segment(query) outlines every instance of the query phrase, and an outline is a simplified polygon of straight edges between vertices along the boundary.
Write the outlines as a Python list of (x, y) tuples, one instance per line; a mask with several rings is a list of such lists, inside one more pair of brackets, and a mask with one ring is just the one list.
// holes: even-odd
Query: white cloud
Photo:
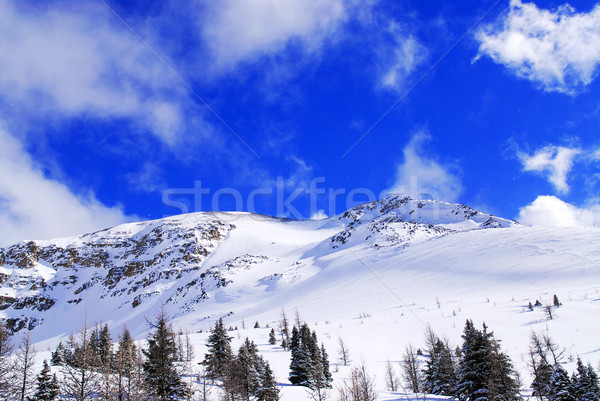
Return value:
[(415, 70), (420, 65), (427, 59), (428, 50), (415, 36), (407, 34), (396, 24), (392, 24), (389, 29), (393, 39), (393, 46), (379, 52), (383, 63), (381, 81), (381, 87), (398, 90), (403, 88), (405, 81)]
[(547, 146), (540, 149), (532, 155), (525, 154), (519, 150), (517, 154), (523, 165), (523, 170), (547, 174), (549, 182), (561, 193), (569, 193), (569, 186), (567, 182), (567, 176), (572, 168), (574, 159), (577, 155), (581, 154), (581, 150), (577, 148), (571, 148), (560, 146)]
[(476, 38), (480, 41), (479, 55), (489, 55), (496, 63), (503, 64), (517, 75), (540, 84), (545, 90), (572, 93), (591, 82), (596, 77), (600, 58), (600, 4), (588, 13), (576, 13), (572, 7), (566, 4), (553, 11), (539, 9), (534, 3), (523, 3), (519, 0), (511, 0), (510, 8), (500, 27), (489, 26), (479, 31)]
[(581, 208), (565, 202), (554, 196), (538, 196), (531, 204), (521, 208), (519, 214), (518, 220), (523, 224), (535, 226), (558, 226), (562, 227), (577, 226), (596, 226), (600, 224), (600, 205), (596, 204)]
[(181, 101), (183, 90), (167, 69), (104, 7), (98, 3), (54, 3), (36, 7), (20, 2), (2, 1), (0, 5), (0, 26), (3, 33), (0, 37), (0, 91), (7, 100), (35, 113), (43, 112), (54, 117), (61, 116), (85, 115), (98, 118), (132, 118), (138, 125), (148, 129), (168, 144), (173, 143), (182, 127), (182, 115), (185, 106)]
[(208, 17), (203, 23), (203, 37), (213, 55), (216, 68), (231, 68), (244, 61), (252, 61), (259, 57), (282, 50), (292, 41), (301, 45), (305, 51), (312, 52), (319, 49), (327, 37), (334, 33), (347, 14), (343, 0), (316, 0), (312, 1), (296, 0), (266, 0), (244, 1), (227, 0), (222, 2), (208, 2)]
[(310, 218), (312, 220), (320, 220), (327, 219), (329, 216), (321, 209), (311, 215)]
[(462, 186), (460, 178), (457, 175), (452, 166), (444, 165), (437, 161), (434, 155), (428, 153), (423, 144), (432, 138), (424, 132), (419, 132), (413, 136), (403, 150), (403, 161), (398, 167), (396, 173), (396, 179), (394, 185), (386, 192), (391, 193), (408, 195), (415, 198), (420, 198), (429, 196), (434, 199), (452, 202), (456, 200), (462, 191)]
[(7, 133), (4, 129), (0, 128), (0, 193), (0, 244), (4, 245), (26, 239), (42, 239), (79, 234), (119, 224), (131, 220), (119, 207), (106, 207), (91, 194), (80, 196), (73, 193), (65, 185), (44, 176), (22, 147), (21, 143)]

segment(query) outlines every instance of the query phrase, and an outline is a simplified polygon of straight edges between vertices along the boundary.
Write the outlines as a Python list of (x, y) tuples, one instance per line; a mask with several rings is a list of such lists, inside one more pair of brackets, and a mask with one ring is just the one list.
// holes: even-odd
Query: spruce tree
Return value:
[(298, 330), (295, 325), (292, 330), (292, 336), (290, 341), (291, 347), (292, 358), (290, 366), (290, 374), (289, 379), (292, 384), (304, 386), (314, 389), (330, 388), (332, 379), (329, 369), (329, 365), (328, 356), (325, 350), (324, 346), (319, 347), (316, 332), (310, 330), (308, 325), (305, 322)]
[(550, 381), (550, 385), (548, 393), (548, 401), (575, 401), (576, 399), (573, 395), (572, 383), (569, 377), (567, 372), (558, 364), (554, 368), (554, 370)]
[(99, 359), (103, 366), (108, 365), (112, 362), (112, 358), (113, 354), (112, 349), (112, 341), (108, 324), (105, 324), (101, 330), (98, 336), (98, 351)]
[(207, 375), (211, 378), (223, 378), (229, 368), (233, 358), (230, 342), (232, 338), (227, 335), (227, 331), (224, 327), (222, 317), (215, 324), (208, 339), (208, 353), (205, 354), (205, 358), (202, 363), (206, 368)]
[(572, 381), (572, 386), (573, 394), (577, 400), (586, 401), (598, 401), (598, 384), (597, 377), (590, 365), (585, 366), (579, 357), (577, 360), (577, 369)]
[(53, 401), (58, 399), (59, 395), (59, 387), (56, 376), (51, 374), (50, 366), (48, 364), (47, 360), (44, 360), (42, 370), (37, 378), (37, 386), (36, 391), (34, 395), (34, 400), (45, 401)]
[(148, 343), (148, 349), (143, 351), (146, 358), (143, 368), (145, 373), (145, 381), (155, 399), (163, 401), (176, 399), (187, 394), (187, 390), (186, 386), (182, 381), (176, 367), (177, 355), (177, 348), (175, 334), (167, 322), (167, 318), (163, 310), (157, 317), (157, 321), (150, 326), (154, 329), (153, 334), (147, 339)]
[(505, 400), (519, 400), (520, 382), (518, 376), (508, 356), (500, 351), (500, 342), (494, 338), (493, 333), (488, 332), (485, 323), (482, 331), (475, 329), (472, 322), (468, 319), (463, 336), (464, 341), (461, 353), (462, 357), (459, 363), (458, 373), (457, 394), (461, 401), (488, 400), (498, 399)]
[(272, 328), (269, 334), (269, 344), (274, 345), (275, 345), (277, 341), (276, 336), (275, 330)]
[(463, 338), (463, 345), (461, 349), (461, 353), (462, 357), (459, 363), (458, 372), (457, 394), (460, 401), (472, 401), (480, 399), (487, 399), (488, 394), (487, 381), (489, 368), (487, 363), (488, 347), (487, 340), (482, 332), (476, 329), (471, 320), (467, 320), (462, 338)]
[(500, 341), (496, 339), (491, 334), (489, 342), (489, 348), (490, 352), (488, 356), (488, 363), (490, 370), (487, 385), (491, 399), (496, 399), (506, 401), (510, 400), (515, 401), (521, 400), (520, 393), (520, 382), (519, 377), (512, 364), (509, 357), (500, 350)]
[(261, 385), (256, 394), (257, 400), (260, 401), (277, 401), (279, 398), (279, 390), (276, 383), (272, 370), (270, 366), (267, 361), (264, 366), (264, 372), (261, 381)]
[(331, 388), (331, 384), (333, 380), (332, 375), (330, 369), (329, 361), (328, 357), (328, 353), (327, 353), (323, 343), (321, 345), (322, 371), (323, 371), (323, 380), (324, 388)]
[(424, 373), (424, 391), (432, 394), (450, 396), (454, 394), (457, 380), (456, 373), (456, 368), (452, 359), (451, 352), (448, 346), (438, 338), (437, 338), (433, 346), (429, 351), (429, 357), (426, 363), (426, 367)]
[(61, 340), (54, 352), (52, 352), (50, 361), (51, 365), (56, 366), (62, 365), (65, 361), (65, 348)]

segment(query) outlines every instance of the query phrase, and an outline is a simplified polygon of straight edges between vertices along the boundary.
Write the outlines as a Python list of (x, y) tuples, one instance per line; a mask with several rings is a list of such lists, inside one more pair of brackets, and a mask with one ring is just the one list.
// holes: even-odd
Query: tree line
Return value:
[[(193, 350), (188, 336), (174, 331), (165, 314), (162, 310), (153, 322), (149, 322), (151, 328), (145, 349), (137, 347), (128, 329), (124, 328), (115, 347), (108, 325), (92, 328), (85, 326), (79, 333), (71, 335), (66, 343), (61, 341), (51, 355), (50, 363), (44, 359), (42, 370), (36, 375), (33, 371), (35, 350), (27, 333), (16, 351), (6, 328), (0, 324), (0, 399), (28, 401), (50, 401), (65, 398), (80, 401), (91, 399), (128, 401), (149, 400), (164, 401), (178, 399), (192, 400), (193, 394), (193, 385), (198, 382), (197, 377), (185, 382), (185, 377), (190, 375)], [(50, 365), (57, 366), (60, 374), (52, 374)]]

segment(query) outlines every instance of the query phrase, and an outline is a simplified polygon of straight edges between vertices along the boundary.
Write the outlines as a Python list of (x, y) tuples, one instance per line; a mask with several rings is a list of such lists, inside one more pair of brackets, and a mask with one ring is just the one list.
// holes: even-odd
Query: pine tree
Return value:
[(276, 336), (275, 330), (272, 328), (269, 334), (269, 344), (274, 345), (275, 345), (277, 341)]
[(223, 320), (219, 319), (216, 323), (208, 339), (208, 352), (205, 357), (203, 364), (206, 368), (207, 375), (212, 378), (223, 378), (229, 368), (233, 358), (230, 342), (232, 338), (228, 336), (223, 324)]
[(548, 401), (575, 401), (576, 399), (573, 395), (572, 383), (567, 373), (558, 363), (554, 368), (550, 383), (548, 394)]
[(41, 401), (53, 401), (58, 399), (59, 395), (59, 386), (57, 380), (56, 375), (51, 375), (50, 365), (49, 367), (47, 360), (44, 360), (42, 370), (37, 378), (37, 388), (33, 399)]
[(177, 348), (175, 334), (167, 322), (167, 318), (163, 310), (157, 317), (156, 322), (150, 325), (155, 331), (148, 339), (148, 349), (143, 351), (146, 358), (143, 368), (145, 373), (145, 381), (152, 393), (156, 398), (152, 398), (162, 401), (176, 399), (187, 394), (187, 389), (180, 376), (176, 368), (177, 352)]

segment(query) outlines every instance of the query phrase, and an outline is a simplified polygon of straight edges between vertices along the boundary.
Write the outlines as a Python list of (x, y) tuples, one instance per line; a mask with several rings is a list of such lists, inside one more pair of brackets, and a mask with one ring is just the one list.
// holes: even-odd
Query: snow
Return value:
[[(53, 349), (59, 341), (82, 326), (84, 322), (108, 322), (115, 339), (125, 324), (140, 342), (147, 334), (146, 319), (151, 319), (163, 304), (175, 327), (192, 333), (197, 363), (203, 359), (208, 331), (221, 316), (227, 326), (235, 326), (234, 350), (248, 337), (256, 342), (262, 355), (270, 362), (281, 385), (283, 400), (305, 400), (307, 395), (304, 389), (286, 385), (290, 355), (279, 347), (267, 344), (269, 329), (265, 324), (275, 327), (283, 307), (291, 321), (296, 310), (325, 343), (334, 372), (334, 386), (348, 374), (350, 366), (337, 366), (337, 340), (341, 337), (348, 346), (354, 363), (364, 361), (375, 376), (381, 400), (410, 399), (405, 393), (385, 393), (383, 378), (385, 361), (391, 360), (400, 372), (398, 363), (409, 341), (415, 348), (423, 347), (425, 326), (429, 324), (437, 334), (458, 346), (466, 318), (480, 326), (484, 321), (500, 340), (527, 384), (531, 382), (527, 369), (527, 349), (531, 330), (547, 333), (566, 350), (570, 362), (567, 367), (570, 372), (577, 355), (597, 367), (600, 357), (597, 335), (600, 330), (600, 231), (596, 228), (534, 228), (474, 211), (467, 207), (442, 202), (387, 199), (326, 220), (293, 221), (241, 213), (199, 213), (142, 223), (128, 224), (85, 236), (39, 242), (40, 246), (53, 244), (65, 247), (92, 241), (114, 242), (118, 239), (140, 237), (166, 223), (180, 230), (193, 230), (216, 219), (234, 226), (202, 263), (202, 268), (182, 277), (161, 280), (133, 295), (150, 294), (138, 307), (132, 309), (130, 295), (102, 297), (103, 290), (100, 282), (82, 292), (80, 304), (66, 304), (85, 277), (92, 277), (98, 269), (78, 269), (79, 282), (70, 287), (56, 287), (51, 295), (59, 301), (51, 310), (37, 313), (46, 321), (31, 333), (39, 349)], [(178, 290), (210, 268), (216, 269), (231, 283), (223, 287), (207, 287), (207, 298), (195, 304), (189, 303), (198, 294), (194, 289)], [(538, 300), (549, 305), (554, 294), (563, 302), (549, 321), (540, 307), (529, 312), (527, 305)], [(45, 262), (30, 269), (46, 278), (68, 275), (73, 272), (56, 271)], [(146, 252), (156, 252), (175, 246), (169, 239)], [(16, 295), (17, 289), (2, 286), (2, 293)], [(350, 233), (345, 242), (334, 240), (343, 232)], [(491, 220), (497, 228), (484, 229)], [(257, 320), (263, 328), (251, 329)], [(34, 311), (24, 310), (19, 313), (35, 315)], [(4, 265), (2, 272), (12, 270)]]

